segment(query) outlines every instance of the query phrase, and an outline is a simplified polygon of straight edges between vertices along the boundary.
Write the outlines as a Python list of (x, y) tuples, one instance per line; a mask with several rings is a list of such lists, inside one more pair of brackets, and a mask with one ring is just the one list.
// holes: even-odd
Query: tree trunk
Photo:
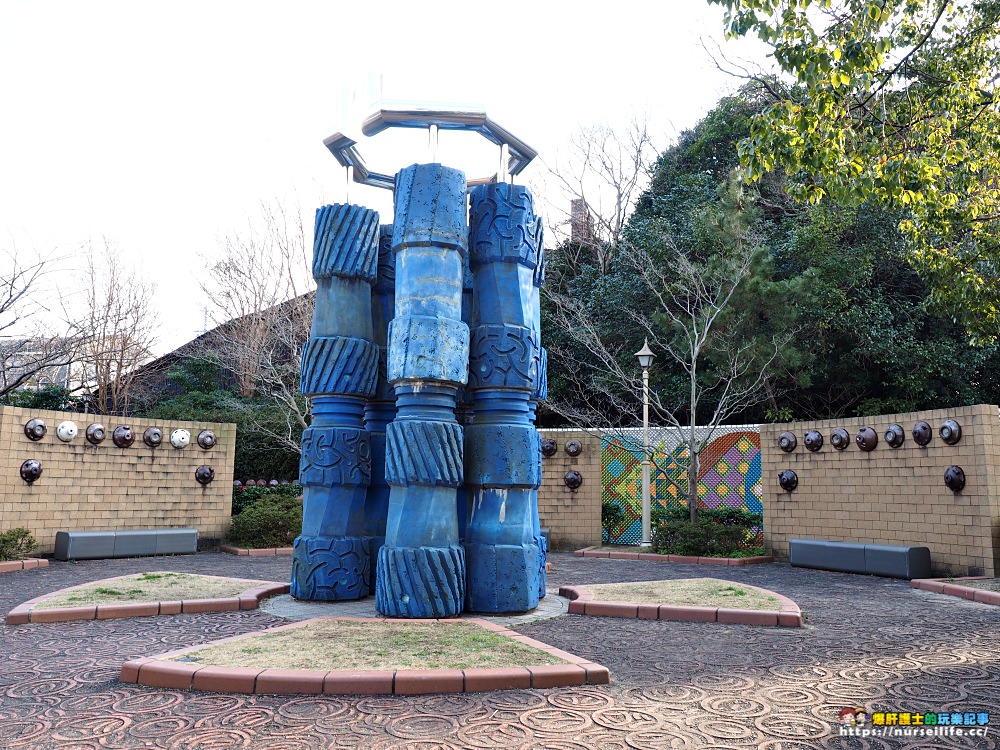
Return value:
[(699, 454), (694, 453), (696, 441), (692, 438), (689, 447), (688, 478), (688, 495), (689, 515), (691, 523), (696, 522), (698, 510), (698, 492)]
[(697, 429), (697, 408), (698, 402), (697, 379), (697, 349), (692, 354), (691, 360), (689, 401), (690, 407), (690, 426), (688, 444), (688, 495), (689, 517), (692, 524), (696, 522), (698, 509), (698, 474)]

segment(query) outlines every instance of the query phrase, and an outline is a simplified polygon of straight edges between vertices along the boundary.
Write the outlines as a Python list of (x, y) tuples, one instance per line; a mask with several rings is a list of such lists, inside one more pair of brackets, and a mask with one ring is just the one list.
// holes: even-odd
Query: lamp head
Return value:
[(655, 355), (649, 347), (648, 344), (648, 339), (645, 339), (643, 348), (639, 351), (635, 353), (635, 355), (639, 361), (640, 366), (644, 369), (649, 368)]

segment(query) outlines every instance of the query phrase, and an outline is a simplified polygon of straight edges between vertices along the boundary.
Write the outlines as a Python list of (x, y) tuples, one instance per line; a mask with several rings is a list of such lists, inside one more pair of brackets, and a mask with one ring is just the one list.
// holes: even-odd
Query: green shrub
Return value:
[(601, 522), (605, 542), (612, 536), (612, 531), (623, 523), (625, 519), (624, 511), (618, 503), (611, 501), (603, 500), (602, 505)]
[(671, 554), (691, 556), (700, 556), (704, 554), (708, 546), (709, 537), (712, 530), (708, 523), (700, 521), (694, 524), (684, 520), (668, 520), (660, 524), (653, 529), (651, 540), (653, 551), (662, 554)]
[(297, 498), (302, 495), (302, 486), (296, 483), (285, 484), (274, 487), (250, 487), (242, 486), (233, 488), (232, 505), (232, 515), (237, 516), (260, 499), (266, 497), (280, 497)]
[(725, 556), (735, 558), (742, 558), (762, 556), (767, 555), (766, 547), (762, 544), (744, 547), (730, 552)]
[(258, 499), (233, 519), (229, 535), (229, 541), (238, 546), (250, 548), (285, 547), (291, 546), (295, 538), (301, 533), (303, 516), (302, 511), (302, 503), (295, 498), (273, 494)]
[(761, 514), (751, 513), (745, 510), (721, 506), (716, 509), (699, 509), (697, 521), (693, 524), (688, 520), (686, 508), (667, 510), (667, 520), (654, 527), (651, 541), (654, 551), (664, 554), (673, 554), (691, 556), (746, 556), (748, 550), (756, 551), (760, 540), (759, 528), (763, 521)]
[(674, 520), (688, 520), (688, 510), (686, 506), (678, 506), (672, 505), (665, 508), (657, 505), (651, 508), (651, 525), (654, 529), (661, 524), (667, 521)]
[(9, 561), (22, 559), (37, 546), (37, 542), (29, 530), (19, 526), (0, 535), (0, 561)]
[(748, 530), (763, 523), (763, 516), (740, 508), (734, 508), (722, 505), (715, 509), (699, 509), (699, 516), (711, 519), (718, 523), (729, 526), (738, 526)]

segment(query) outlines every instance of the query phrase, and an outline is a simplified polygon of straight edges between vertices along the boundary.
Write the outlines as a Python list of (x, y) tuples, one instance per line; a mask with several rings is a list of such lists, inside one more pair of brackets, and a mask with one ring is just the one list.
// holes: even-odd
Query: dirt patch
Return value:
[(489, 631), (473, 623), (423, 623), (326, 620), (272, 633), (267, 633), (209, 647), (181, 656), (176, 660), (209, 665), (231, 667), (336, 670), (463, 669), (516, 667), (567, 663), (550, 654)]
[(967, 587), (996, 592), (1000, 592), (1000, 579), (995, 578), (989, 579), (970, 580), (950, 579), (943, 579), (944, 582)]
[(586, 585), (586, 589), (592, 593), (595, 601), (610, 601), (646, 604), (663, 604), (681, 606), (721, 607), (734, 609), (781, 610), (781, 605), (777, 598), (752, 587), (711, 578), (643, 582), (639, 583)]
[(33, 605), (33, 609), (44, 609), (125, 603), (147, 603), (152, 602), (236, 597), (243, 592), (262, 585), (264, 581), (167, 572), (149, 572), (136, 575), (98, 581), (58, 593), (43, 601)]

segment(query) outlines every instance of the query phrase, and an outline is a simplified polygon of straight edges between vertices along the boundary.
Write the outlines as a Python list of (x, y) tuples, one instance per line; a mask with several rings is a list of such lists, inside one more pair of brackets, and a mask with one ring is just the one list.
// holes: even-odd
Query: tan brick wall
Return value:
[[(185, 527), (197, 528), (201, 538), (221, 538), (228, 530), (230, 521), (236, 425), (201, 422), (165, 422), (6, 407), (0, 409), (0, 531), (21, 526), (28, 528), (39, 542), (38, 552), (53, 552), (57, 530), (104, 530)], [(130, 425), (137, 437), (130, 449), (117, 448), (111, 439), (112, 430), (121, 425)], [(19, 473), (22, 462), (28, 459), (40, 460), (43, 472), (39, 480), (31, 484), (22, 480)], [(49, 430), (42, 440), (33, 442), (24, 435), (24, 424), (32, 418), (42, 419)], [(75, 421), (80, 434), (67, 444), (56, 438), (56, 425), (63, 420)], [(107, 439), (97, 446), (84, 439), (87, 426), (93, 422), (101, 422), (107, 428)], [(191, 445), (181, 451), (169, 445), (169, 434), (178, 427), (191, 431)], [(160, 426), (164, 434), (163, 444), (154, 450), (142, 443), (142, 433), (150, 426)], [(213, 429), (219, 442), (207, 451), (197, 446), (196, 435), (203, 429)], [(215, 470), (215, 480), (205, 487), (195, 480), (195, 469), (204, 463)]]
[[(781, 560), (788, 560), (788, 539), (804, 538), (929, 547), (934, 572), (943, 575), (994, 575), (997, 571), (997, 553), (1000, 548), (1000, 497), (995, 484), (1000, 478), (1000, 424), (996, 405), (979, 405), (952, 409), (848, 419), (761, 425), (762, 475), (766, 546)], [(943, 484), (944, 473), (951, 464), (963, 467), (968, 481), (963, 491), (955, 494)], [(945, 419), (955, 419), (962, 427), (962, 440), (954, 446), (946, 445), (936, 431)], [(867, 425), (876, 430), (880, 439), (876, 449), (866, 454), (854, 442), (855, 434)], [(919, 419), (930, 423), (934, 436), (929, 445), (920, 448), (912, 439), (912, 428)], [(902, 446), (894, 450), (883, 440), (886, 429), (895, 422), (902, 425), (906, 439)], [(799, 483), (795, 492), (783, 492), (778, 483), (778, 473), (786, 468), (797, 472)], [(822, 449), (814, 454), (804, 448), (804, 431), (815, 428), (825, 437)], [(838, 427), (846, 429), (852, 444), (842, 452), (831, 447), (830, 433)], [(794, 433), (799, 443), (794, 452), (785, 454), (778, 446), (778, 435), (785, 430)]]
[[(602, 475), (601, 440), (598, 434), (572, 430), (539, 430), (542, 438), (554, 438), (559, 446), (555, 456), (542, 458), (543, 481), (539, 491), (539, 514), (541, 526), (550, 529), (550, 546), (558, 550), (575, 549), (601, 543), (601, 513)], [(573, 492), (564, 483), (564, 475), (571, 470), (579, 471), (583, 477), (583, 485)], [(584, 447), (579, 457), (571, 457), (565, 451), (566, 441), (576, 438)]]

